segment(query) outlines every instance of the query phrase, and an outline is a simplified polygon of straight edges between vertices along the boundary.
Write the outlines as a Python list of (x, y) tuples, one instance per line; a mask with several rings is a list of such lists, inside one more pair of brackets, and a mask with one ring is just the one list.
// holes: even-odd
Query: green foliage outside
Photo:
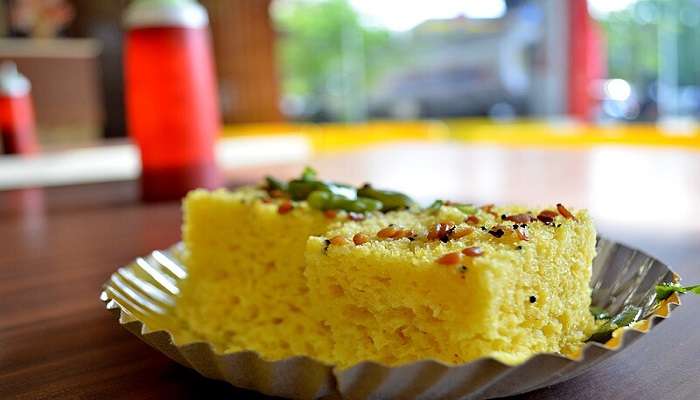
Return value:
[(384, 29), (365, 26), (346, 0), (279, 0), (272, 15), (279, 32), (278, 49), (279, 64), (282, 68), (284, 93), (304, 99), (306, 103), (320, 104), (332, 109), (324, 111), (342, 119), (346, 119), (341, 103), (348, 90), (342, 87), (344, 81), (351, 79), (353, 83), (352, 91), (355, 96), (365, 94), (366, 90), (383, 72), (392, 50), (390, 33)]
[(612, 13), (599, 22), (604, 30), (608, 49), (608, 75), (613, 78), (623, 78), (633, 82), (641, 83), (656, 78), (663, 49), (658, 48), (660, 40), (677, 40), (678, 58), (678, 85), (700, 85), (700, 55), (698, 51), (700, 40), (700, 3), (695, 0), (641, 0), (622, 11)]

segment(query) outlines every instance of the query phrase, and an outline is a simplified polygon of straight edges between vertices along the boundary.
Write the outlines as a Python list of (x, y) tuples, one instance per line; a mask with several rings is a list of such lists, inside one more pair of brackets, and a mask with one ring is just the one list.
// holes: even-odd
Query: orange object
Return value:
[(602, 34), (596, 22), (589, 14), (587, 0), (572, 0), (567, 3), (569, 8), (568, 16), (569, 24), (569, 50), (568, 61), (569, 65), (568, 88), (568, 112), (570, 116), (583, 120), (593, 120), (596, 101), (591, 95), (591, 84), (594, 80), (604, 78), (606, 58)]
[(27, 78), (19, 73), (15, 64), (10, 62), (5, 62), (0, 67), (0, 136), (2, 143), (2, 150), (4, 154), (16, 154), (25, 155), (37, 153), (38, 149), (34, 112), (31, 97), (31, 86)]
[(215, 159), (215, 143), (220, 127), (220, 121), (213, 63), (206, 12), (202, 6), (192, 0), (141, 0), (133, 3), (126, 12), (126, 23), (129, 28), (126, 39), (125, 62), (127, 118), (129, 133), (139, 147), (142, 164), (142, 197), (146, 200), (168, 200), (181, 198), (188, 191), (196, 187), (214, 188), (220, 184), (220, 176)]

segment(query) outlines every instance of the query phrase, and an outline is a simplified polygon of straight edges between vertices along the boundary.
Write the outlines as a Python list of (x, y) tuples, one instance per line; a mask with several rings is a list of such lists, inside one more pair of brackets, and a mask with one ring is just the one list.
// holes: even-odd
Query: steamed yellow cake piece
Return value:
[[(184, 283), (183, 292), (176, 308), (178, 313), (197, 337), (206, 340), (227, 351), (254, 350), (269, 359), (278, 359), (294, 355), (322, 356), (330, 351), (330, 338), (322, 322), (310, 317), (308, 288), (303, 275), (305, 243), (310, 235), (322, 234), (331, 220), (316, 210), (312, 210), (304, 203), (292, 203), (284, 199), (269, 199), (267, 193), (255, 188), (244, 188), (233, 192), (222, 190), (211, 192), (199, 190), (190, 193), (184, 202), (184, 218), (183, 237), (188, 253), (186, 260), (188, 276)], [(286, 204), (294, 207), (285, 210)]]
[(301, 178), (284, 183), (269, 179), (263, 188), (191, 192), (185, 200), (183, 234), (188, 275), (183, 282), (176, 309), (190, 339), (206, 340), (222, 351), (253, 350), (269, 361), (303, 354), (343, 368), (368, 359), (391, 365), (432, 358), (453, 365), (489, 355), (514, 365), (537, 352), (576, 352), (595, 327), (589, 310), (591, 262), (595, 252), (595, 230), (585, 211), (571, 213), (562, 206), (532, 213), (521, 207), (498, 208), (438, 203), (424, 210), (403, 194), (377, 190), (367, 185), (357, 188), (320, 181), (307, 169)]
[(333, 228), (321, 236), (311, 237), (307, 243), (305, 273), (312, 298), (320, 300), (312, 303), (315, 316), (329, 325), (333, 343), (332, 358), (342, 367), (366, 360), (372, 360), (392, 365), (424, 359), (435, 359), (452, 365), (491, 355), (506, 363), (517, 364), (536, 352), (574, 352), (594, 330), (594, 321), (589, 311), (591, 263), (595, 253), (595, 233), (591, 220), (584, 211), (577, 212), (567, 218), (555, 212), (544, 212), (540, 219), (521, 208), (489, 208), (471, 212), (470, 217), (455, 207), (445, 206), (433, 211), (388, 213), (383, 217)]

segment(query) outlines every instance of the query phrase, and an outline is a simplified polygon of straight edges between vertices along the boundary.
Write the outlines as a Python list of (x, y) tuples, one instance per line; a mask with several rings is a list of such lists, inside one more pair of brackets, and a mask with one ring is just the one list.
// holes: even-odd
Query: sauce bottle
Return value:
[(142, 198), (147, 201), (171, 200), (180, 198), (190, 190), (197, 187), (212, 188), (220, 185), (220, 176), (215, 159), (215, 142), (221, 126), (206, 9), (194, 0), (136, 0), (126, 9), (124, 21), (127, 28), (125, 50), (126, 111), (129, 134), (139, 147), (142, 166), (141, 182)]
[(12, 62), (3, 62), (0, 66), (0, 137), (2, 144), (2, 150), (4, 154), (10, 154), (27, 155), (37, 153), (39, 149), (37, 143), (35, 119), (31, 96), (31, 84), (27, 78), (18, 72), (16, 64)]

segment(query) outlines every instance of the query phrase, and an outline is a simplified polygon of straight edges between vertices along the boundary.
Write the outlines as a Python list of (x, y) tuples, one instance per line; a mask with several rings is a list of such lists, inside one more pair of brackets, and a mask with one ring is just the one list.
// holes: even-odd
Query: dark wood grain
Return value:
[[(180, 239), (180, 205), (176, 202), (144, 205), (138, 201), (137, 185), (133, 182), (0, 192), (0, 399), (237, 398), (262, 396), (202, 377), (193, 371), (178, 365), (123, 330), (97, 297), (102, 284), (118, 266), (154, 249), (164, 248)], [(696, 221), (685, 225), (639, 227), (617, 222), (618, 218), (605, 214), (605, 197), (626, 196), (624, 184), (614, 193), (596, 193), (586, 170), (596, 173), (594, 152), (474, 149), (425, 149), (406, 146), (317, 159), (312, 162), (328, 176), (350, 181), (375, 180), (386, 186), (400, 186), (407, 181), (400, 169), (389, 175), (377, 159), (401, 160), (412, 157), (415, 164), (435, 166), (435, 159), (465, 168), (456, 174), (465, 183), (452, 197), (480, 200), (484, 192), (497, 201), (554, 201), (568, 195), (567, 200), (580, 205), (590, 205), (604, 234), (649, 252), (667, 262), (689, 282), (700, 282), (700, 226)], [(686, 296), (672, 318), (626, 350), (584, 375), (564, 383), (518, 397), (525, 399), (696, 399), (700, 390), (700, 336), (699, 299)], [(682, 177), (669, 177), (663, 163), (658, 163), (659, 175), (646, 177), (652, 181), (649, 190), (655, 190), (653, 180), (674, 179), (687, 190), (688, 218), (700, 216), (700, 184), (700, 157), (694, 153), (677, 155), (686, 159)], [(472, 160), (496, 154), (498, 162), (506, 162), (507, 188), (495, 191), (485, 182), (467, 182)], [(297, 173), (298, 165), (232, 171), (238, 182), (249, 182), (268, 172), (286, 175)], [(444, 190), (439, 183), (432, 187), (422, 176), (414, 176), (413, 194), (420, 198), (434, 195), (431, 190)], [(544, 183), (564, 174), (574, 180), (549, 189)], [(670, 212), (661, 204), (651, 212), (662, 214)], [(534, 193), (518, 182), (526, 178)], [(658, 161), (653, 154), (646, 154), (648, 163)], [(528, 160), (518, 169), (518, 160)]]

